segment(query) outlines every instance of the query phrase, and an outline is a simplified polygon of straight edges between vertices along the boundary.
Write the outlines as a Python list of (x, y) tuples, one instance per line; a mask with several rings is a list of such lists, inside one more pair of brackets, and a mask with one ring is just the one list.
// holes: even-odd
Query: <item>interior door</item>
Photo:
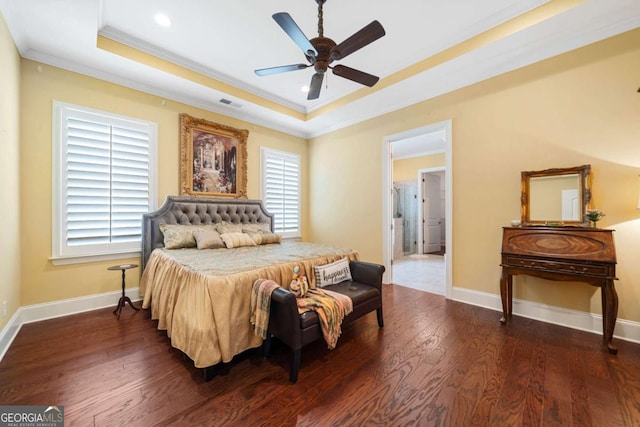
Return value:
[(423, 253), (439, 252), (441, 248), (441, 227), (440, 223), (441, 213), (441, 188), (440, 177), (435, 174), (429, 174), (427, 173), (422, 175), (423, 213)]
[(561, 191), (562, 205), (562, 220), (580, 220), (580, 201), (578, 191), (577, 189), (567, 189)]

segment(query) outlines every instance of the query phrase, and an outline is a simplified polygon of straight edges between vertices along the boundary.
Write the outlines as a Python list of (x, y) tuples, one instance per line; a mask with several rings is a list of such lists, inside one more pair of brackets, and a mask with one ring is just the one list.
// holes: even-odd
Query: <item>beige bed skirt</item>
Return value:
[(358, 260), (358, 252), (348, 249), (298, 242), (284, 242), (280, 245), (265, 245), (248, 248), (204, 250), (191, 249), (173, 251), (162, 249), (153, 252), (140, 280), (140, 292), (143, 297), (143, 308), (151, 308), (151, 318), (158, 321), (158, 329), (167, 331), (173, 347), (180, 349), (193, 360), (196, 367), (203, 368), (222, 362), (228, 362), (236, 355), (248, 349), (261, 346), (262, 340), (254, 334), (250, 322), (250, 301), (253, 282), (261, 278), (273, 280), (287, 289), (292, 278), (293, 267), (299, 266), (302, 274), (308, 275), (311, 287), (316, 286), (312, 267), (329, 263), (345, 257), (351, 260)]

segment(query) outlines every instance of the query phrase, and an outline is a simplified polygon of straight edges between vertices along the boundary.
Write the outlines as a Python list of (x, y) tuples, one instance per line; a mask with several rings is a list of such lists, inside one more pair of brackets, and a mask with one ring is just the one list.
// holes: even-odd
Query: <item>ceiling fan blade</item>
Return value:
[(384, 29), (380, 23), (376, 20), (375, 20), (336, 46), (331, 51), (331, 59), (338, 60), (344, 58), (354, 52), (380, 38), (386, 34)]
[(337, 65), (333, 67), (333, 73), (339, 76), (370, 87), (374, 86), (378, 81), (379, 77), (342, 65)]
[(275, 21), (300, 48), (304, 52), (307, 57), (315, 58), (318, 53), (308, 39), (289, 14), (285, 12), (273, 14), (272, 16)]
[(281, 73), (286, 72), (299, 70), (304, 69), (310, 66), (305, 64), (292, 64), (294, 65), (289, 65), (273, 67), (268, 68), (258, 69), (253, 72), (259, 76), (263, 76)]
[(307, 100), (312, 100), (318, 98), (320, 93), (324, 76), (324, 73), (315, 73), (312, 77), (308, 94)]

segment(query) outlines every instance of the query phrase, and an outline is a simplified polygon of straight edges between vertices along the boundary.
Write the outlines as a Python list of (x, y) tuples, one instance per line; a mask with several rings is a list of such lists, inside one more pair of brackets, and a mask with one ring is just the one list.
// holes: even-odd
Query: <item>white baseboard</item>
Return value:
[(0, 361), (1, 361), (9, 347), (17, 335), (20, 329), (21, 325), (19, 322), (20, 314), (20, 307), (10, 319), (0, 333)]
[[(105, 293), (51, 302), (20, 307), (14, 314), (5, 326), (0, 333), (0, 361), (3, 357), (18, 333), (22, 325), (30, 323), (108, 307), (115, 307), (121, 295), (121, 291), (114, 291)], [(140, 299), (138, 288), (126, 289), (125, 294), (133, 301), (139, 301)]]
[[(602, 334), (602, 315), (567, 309), (528, 301), (520, 300), (513, 298), (513, 313), (516, 315), (544, 322), (598, 334)], [(502, 310), (501, 300), (499, 295), (476, 291), (454, 286), (452, 296), (453, 300), (495, 310), (501, 314)], [(614, 331), (614, 337), (626, 341), (640, 343), (640, 323), (618, 318)], [(495, 320), (499, 320), (499, 314)]]

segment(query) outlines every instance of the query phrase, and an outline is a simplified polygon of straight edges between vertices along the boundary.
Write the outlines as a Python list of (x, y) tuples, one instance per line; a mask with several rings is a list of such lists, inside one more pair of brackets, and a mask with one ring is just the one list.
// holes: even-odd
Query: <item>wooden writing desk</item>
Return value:
[(613, 333), (616, 321), (618, 308), (618, 298), (614, 287), (616, 259), (612, 230), (576, 227), (503, 227), (501, 274), (500, 287), (503, 311), (502, 323), (506, 323), (512, 313), (512, 275), (524, 274), (549, 280), (585, 282), (601, 288), (603, 320), (603, 339), (610, 353), (617, 354), (617, 349), (612, 342)]

